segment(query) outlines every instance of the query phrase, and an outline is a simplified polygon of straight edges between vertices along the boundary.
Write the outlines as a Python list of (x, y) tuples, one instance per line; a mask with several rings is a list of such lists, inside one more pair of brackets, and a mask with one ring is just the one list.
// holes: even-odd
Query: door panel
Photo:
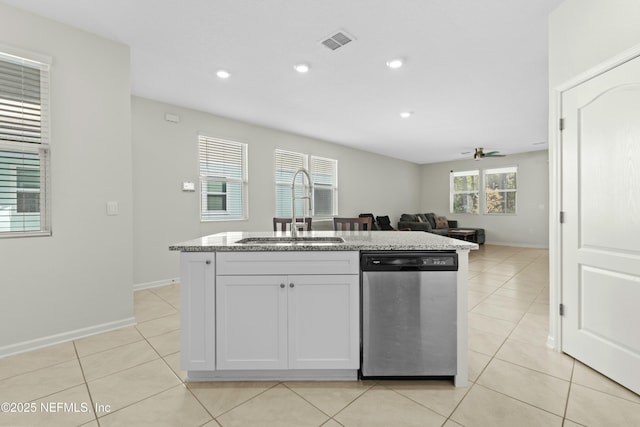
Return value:
[(293, 369), (357, 369), (359, 365), (359, 297), (359, 275), (311, 275), (309, 276), (289, 276), (289, 282), (295, 286), (289, 288), (289, 366)]
[(562, 302), (566, 310), (562, 320), (562, 350), (636, 392), (640, 392), (640, 336), (637, 332), (640, 316), (637, 306), (640, 298), (640, 59), (636, 58), (563, 93), (562, 106), (565, 128), (562, 134), (562, 209), (565, 213), (565, 222), (562, 227)]
[(218, 276), (216, 290), (216, 332), (217, 336), (216, 361), (217, 369), (287, 369), (287, 333), (286, 316), (287, 294), (285, 286), (286, 276)]
[[(640, 325), (640, 310), (638, 310), (638, 301), (640, 301), (640, 286), (637, 277), (608, 270), (586, 266), (582, 266), (579, 294), (581, 303), (578, 328), (584, 333), (592, 335), (594, 339), (599, 340), (608, 345), (624, 348), (636, 353), (640, 353), (640, 335), (635, 327), (630, 325)], [(602, 307), (614, 307), (618, 314), (613, 316)]]

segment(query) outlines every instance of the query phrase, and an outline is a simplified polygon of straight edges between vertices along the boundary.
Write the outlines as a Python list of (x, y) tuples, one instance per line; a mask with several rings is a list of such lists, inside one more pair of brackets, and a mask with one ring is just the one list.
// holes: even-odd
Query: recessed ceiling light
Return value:
[(411, 111), (404, 111), (406, 112), (401, 112), (400, 115), (401, 117), (407, 119), (405, 118), (409, 118), (415, 113)]
[(304, 73), (308, 72), (310, 68), (309, 65), (304, 63), (302, 63), (294, 65), (294, 69), (299, 73)]
[(231, 75), (228, 71), (224, 70), (218, 70), (216, 73), (217, 76), (222, 79), (226, 79), (230, 77)]
[(403, 63), (403, 60), (400, 58), (395, 58), (386, 62), (386, 64), (389, 68), (394, 69), (396, 69), (402, 67)]

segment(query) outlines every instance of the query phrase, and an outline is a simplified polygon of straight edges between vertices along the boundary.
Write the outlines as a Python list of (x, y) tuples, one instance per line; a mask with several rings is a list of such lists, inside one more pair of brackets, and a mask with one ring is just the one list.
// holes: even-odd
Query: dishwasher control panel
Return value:
[(458, 271), (458, 260), (456, 252), (434, 252), (412, 251), (398, 252), (388, 251), (382, 252), (363, 252), (361, 255), (361, 271), (408, 271), (412, 270), (419, 271)]

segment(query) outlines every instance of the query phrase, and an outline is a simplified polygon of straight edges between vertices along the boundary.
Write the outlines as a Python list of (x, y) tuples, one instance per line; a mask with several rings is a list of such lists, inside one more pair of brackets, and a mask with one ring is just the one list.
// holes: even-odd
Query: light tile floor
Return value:
[(294, 382), (183, 383), (184, 374), (179, 367), (179, 284), (140, 291), (134, 293), (137, 326), (118, 330), (6, 358), (0, 360), (0, 402), (11, 402), (20, 413), (0, 412), (0, 426), (264, 426), (444, 426), (448, 427), (499, 426), (640, 426), (640, 397), (569, 357), (550, 350), (545, 346), (548, 329), (548, 252), (544, 250), (484, 245), (470, 256), (469, 313), (469, 359), (470, 385), (465, 388), (456, 388), (448, 381)]

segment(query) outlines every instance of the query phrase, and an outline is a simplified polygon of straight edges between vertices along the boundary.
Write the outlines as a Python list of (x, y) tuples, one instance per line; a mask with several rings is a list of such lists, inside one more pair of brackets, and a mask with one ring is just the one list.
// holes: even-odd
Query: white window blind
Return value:
[[(293, 176), (299, 169), (304, 168), (308, 170), (312, 179), (313, 213), (314, 218), (330, 217), (337, 215), (337, 160), (312, 156), (306, 154), (276, 149), (274, 159), (276, 202), (276, 209), (275, 216), (282, 217), (288, 217), (292, 216), (291, 191), (291, 183)], [(296, 179), (296, 196), (302, 196), (308, 191), (309, 185), (303, 174), (299, 174)], [(296, 216), (305, 216), (309, 214), (306, 210), (307, 204), (299, 201), (296, 204)]]
[(310, 172), (313, 184), (313, 204), (315, 217), (331, 217), (337, 215), (337, 160), (311, 156), (310, 163)]
[(0, 52), (0, 237), (13, 237), (33, 235), (49, 235), (51, 231), (50, 220), (49, 137), (49, 64), (34, 61), (9, 54)]
[(201, 192), (201, 221), (216, 221), (248, 219), (248, 199), (247, 144), (213, 138), (203, 135), (199, 135), (200, 184)]
[[(274, 159), (275, 167), (276, 212), (275, 217), (292, 217), (291, 190), (291, 182), (295, 173), (300, 169), (307, 167), (308, 156), (305, 154), (276, 149)], [(297, 196), (302, 196), (307, 189), (307, 183), (304, 176), (301, 173), (297, 178), (297, 184), (296, 188)], [(306, 204), (300, 202), (296, 204), (296, 215), (301, 217), (306, 215), (304, 210)]]

